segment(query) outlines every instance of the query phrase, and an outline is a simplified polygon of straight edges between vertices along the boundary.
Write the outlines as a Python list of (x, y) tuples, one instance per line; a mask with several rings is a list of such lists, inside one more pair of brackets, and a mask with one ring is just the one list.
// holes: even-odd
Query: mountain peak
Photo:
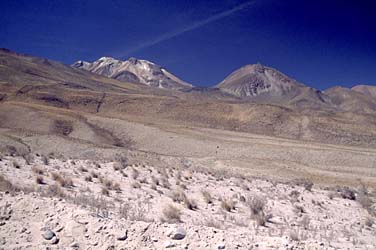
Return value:
[(86, 70), (112, 78), (122, 81), (135, 83), (139, 83), (154, 87), (170, 89), (183, 89), (193, 86), (181, 80), (158, 65), (154, 63), (132, 57), (125, 61), (118, 60), (111, 57), (101, 57), (96, 61), (89, 63), (82, 61), (78, 61), (70, 66)]

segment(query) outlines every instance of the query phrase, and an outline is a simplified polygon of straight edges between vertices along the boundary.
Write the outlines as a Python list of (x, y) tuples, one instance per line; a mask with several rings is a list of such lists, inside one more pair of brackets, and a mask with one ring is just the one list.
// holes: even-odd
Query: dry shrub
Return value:
[(370, 215), (373, 215), (375, 212), (372, 206), (373, 206), (373, 203), (369, 195), (363, 193), (359, 193), (356, 199), (363, 208), (367, 210)]
[(126, 156), (123, 156), (119, 157), (119, 162), (123, 169), (127, 168), (128, 164), (128, 158)]
[(221, 206), (225, 211), (230, 212), (233, 210), (235, 210), (236, 202), (234, 200), (226, 198), (222, 198), (221, 202)]
[(131, 184), (132, 188), (137, 189), (141, 188), (141, 184), (139, 182), (135, 181)]
[(12, 164), (14, 168), (19, 169), (21, 168), (21, 166), (17, 161), (13, 161)]
[(94, 181), (92, 180), (92, 176), (88, 175), (89, 176), (85, 176), (85, 181), (90, 182)]
[(158, 179), (159, 178), (157, 178), (154, 176), (151, 177), (152, 184), (154, 184), (156, 186), (160, 185), (160, 183)]
[(113, 166), (114, 171), (118, 171), (122, 169), (122, 165), (121, 167), (120, 163), (114, 163)]
[(42, 161), (44, 165), (49, 165), (49, 158), (47, 156), (43, 155), (42, 156)]
[(169, 223), (180, 223), (181, 221), (181, 210), (176, 207), (171, 204), (164, 208), (162, 212), (164, 217), (163, 216), (163, 221), (165, 221)]
[(91, 174), (92, 178), (98, 178), (99, 176), (99, 174), (97, 172), (93, 171), (91, 171)]
[(168, 178), (163, 176), (162, 178), (161, 176), (161, 186), (167, 189), (170, 189), (171, 185), (168, 179)]
[(263, 212), (256, 215), (253, 215), (252, 217), (256, 222), (258, 226), (265, 226), (268, 221), (269, 223), (269, 221), (272, 217), (272, 215), (270, 214), (266, 214)]
[(306, 212), (305, 209), (302, 205), (296, 204), (295, 203), (294, 208), (295, 213), (299, 214), (299, 215), (304, 213)]
[(157, 190), (157, 185), (156, 184), (152, 182), (150, 188), (153, 190)]
[(113, 181), (109, 179), (101, 179), (101, 183), (108, 189), (110, 190), (113, 189)]
[(52, 173), (52, 178), (58, 183), (59, 183), (60, 186), (63, 187), (67, 188), (75, 186), (73, 184), (73, 180), (69, 177), (64, 177), (57, 173)]
[(32, 172), (33, 172), (38, 175), (44, 175), (44, 170), (41, 168), (37, 166), (33, 166), (32, 168)]
[(210, 219), (205, 220), (204, 224), (205, 226), (214, 228), (221, 229), (223, 228), (223, 223), (221, 221), (217, 220), (216, 220), (212, 217), (208, 218)]
[(55, 197), (59, 197), (62, 198), (66, 197), (66, 195), (62, 189), (61, 188), (61, 187), (55, 184), (51, 185), (50, 185), (46, 191), (47, 196)]
[(206, 203), (211, 204), (213, 203), (213, 199), (210, 193), (206, 190), (201, 190), (201, 192)]
[(38, 175), (36, 178), (36, 183), (41, 185), (44, 184), (45, 184), (43, 177), (43, 176)]
[(140, 183), (144, 184), (148, 184), (148, 181), (146, 177), (140, 179)]
[(20, 188), (19, 188), (15, 186), (8, 180), (2, 175), (0, 175), (0, 191), (3, 192), (7, 192), (14, 193), (20, 191)]
[(139, 171), (136, 169), (132, 168), (132, 174), (131, 174), (133, 179), (136, 180), (139, 176)]
[(337, 190), (340, 194), (343, 199), (355, 200), (356, 198), (356, 194), (355, 190), (352, 189), (348, 187), (338, 187)]
[(248, 198), (247, 204), (251, 211), (253, 215), (257, 215), (263, 213), (266, 203), (266, 199), (263, 197), (257, 196), (255, 196), (251, 198)]
[(115, 182), (113, 185), (113, 190), (118, 191), (116, 192), (121, 192), (121, 188), (119, 183)]
[(24, 159), (26, 164), (29, 165), (31, 165), (34, 161), (34, 157), (29, 153), (25, 154), (22, 154), (23, 159)]
[(198, 208), (198, 206), (195, 200), (191, 199), (189, 199), (187, 198), (184, 202), (185, 206), (190, 210), (197, 210)]
[(366, 226), (371, 227), (372, 227), (374, 223), (374, 219), (370, 217), (367, 217), (365, 223)]
[(171, 194), (171, 198), (174, 202), (183, 203), (187, 198), (183, 190), (179, 189), (178, 190), (174, 190)]
[(79, 169), (80, 172), (88, 172), (87, 168), (83, 167), (85, 166), (80, 166)]
[(295, 230), (291, 230), (293, 231), (290, 231), (289, 236), (292, 241), (297, 241), (301, 240), (299, 238), (299, 232)]
[(109, 196), (110, 194), (109, 189), (105, 188), (107, 187), (102, 187), (101, 191), (102, 195)]
[(290, 197), (293, 201), (297, 201), (300, 195), (300, 192), (296, 190), (292, 190), (294, 191), (291, 191), (289, 195)]
[(122, 170), (120, 170), (121, 175), (124, 177), (128, 177), (128, 174)]
[(312, 188), (314, 184), (313, 182), (307, 179), (298, 179), (294, 181), (293, 180), (293, 184), (304, 187), (306, 191), (312, 191)]

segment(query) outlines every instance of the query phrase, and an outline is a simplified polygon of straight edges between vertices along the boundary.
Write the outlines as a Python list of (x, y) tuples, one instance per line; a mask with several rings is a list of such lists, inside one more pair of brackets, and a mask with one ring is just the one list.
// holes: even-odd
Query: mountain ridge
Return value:
[(132, 57), (125, 61), (120, 60), (110, 57), (102, 57), (92, 63), (80, 60), (72, 64), (71, 66), (77, 68), (82, 69), (118, 80), (133, 83), (139, 83), (154, 87), (170, 89), (182, 89), (191, 88), (192, 85), (183, 81), (159, 65), (149, 61)]

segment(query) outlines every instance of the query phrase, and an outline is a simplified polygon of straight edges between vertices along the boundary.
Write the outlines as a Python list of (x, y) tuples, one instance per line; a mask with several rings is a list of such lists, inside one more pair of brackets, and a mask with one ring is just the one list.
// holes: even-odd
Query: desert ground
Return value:
[(22, 55), (0, 49), (0, 249), (261, 249), (376, 249), (376, 227), (375, 223), (376, 195), (376, 117), (367, 106), (363, 107), (364, 113), (353, 109), (356, 105), (351, 101), (346, 110), (335, 107), (319, 106), (306, 107), (307, 101), (300, 99), (292, 105), (246, 101), (228, 96), (217, 90), (183, 92), (125, 83), (44, 59)]

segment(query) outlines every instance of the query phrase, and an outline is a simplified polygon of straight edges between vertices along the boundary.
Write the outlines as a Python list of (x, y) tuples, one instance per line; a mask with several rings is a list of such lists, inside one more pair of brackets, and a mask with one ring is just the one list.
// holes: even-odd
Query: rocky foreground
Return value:
[(317, 188), (308, 180), (298, 180), (287, 183), (279, 183), (263, 179), (241, 176), (233, 172), (208, 169), (199, 169), (186, 162), (178, 166), (155, 167), (143, 164), (129, 164), (124, 156), (112, 162), (96, 162), (85, 160), (65, 160), (52, 157), (30, 155), (16, 156), (1, 156), (0, 168), (0, 249), (204, 249), (376, 249), (375, 200), (375, 190), (369, 190), (363, 185), (356, 189), (341, 187), (329, 190)]

